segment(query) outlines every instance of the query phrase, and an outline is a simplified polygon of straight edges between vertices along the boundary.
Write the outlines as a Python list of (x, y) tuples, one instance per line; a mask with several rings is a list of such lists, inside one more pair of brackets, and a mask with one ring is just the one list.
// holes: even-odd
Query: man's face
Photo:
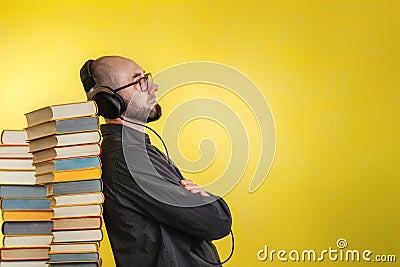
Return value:
[[(161, 115), (161, 106), (157, 103), (155, 93), (158, 89), (158, 85), (154, 83), (150, 80), (145, 81), (147, 82), (140, 82), (118, 92), (125, 102), (127, 106), (127, 109), (125, 113), (125, 117), (138, 120), (142, 122), (149, 122), (154, 121), (159, 119)], [(144, 73), (143, 69), (138, 65), (132, 61), (128, 63), (125, 69), (125, 73), (121, 74), (121, 79), (125, 83), (121, 85), (127, 84), (141, 80), (143, 81)]]

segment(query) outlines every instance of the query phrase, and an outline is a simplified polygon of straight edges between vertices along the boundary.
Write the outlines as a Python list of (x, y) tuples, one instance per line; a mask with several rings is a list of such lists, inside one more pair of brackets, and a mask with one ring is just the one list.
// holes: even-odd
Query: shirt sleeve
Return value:
[(158, 151), (139, 146), (134, 146), (119, 154), (113, 168), (112, 178), (117, 192), (116, 196), (118, 201), (123, 205), (133, 209), (142, 214), (153, 218), (161, 223), (202, 240), (212, 240), (219, 239), (229, 234), (231, 228), (232, 220), (229, 208), (225, 201), (221, 198), (213, 195), (205, 196), (185, 190), (179, 181), (182, 177), (175, 167), (167, 162), (166, 159), (158, 155)]

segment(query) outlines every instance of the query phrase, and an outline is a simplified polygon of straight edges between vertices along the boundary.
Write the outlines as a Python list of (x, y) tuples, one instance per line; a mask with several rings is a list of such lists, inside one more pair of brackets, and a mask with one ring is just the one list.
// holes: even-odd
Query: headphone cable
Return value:
[(231, 238), (231, 243), (232, 243), (231, 247), (231, 251), (229, 256), (228, 257), (228, 258), (221, 262), (220, 261), (217, 263), (211, 262), (203, 258), (199, 255), (198, 256), (203, 260), (209, 264), (214, 265), (220, 265), (224, 264), (230, 260), (233, 255), (234, 251), (234, 238), (233, 231), (231, 228), (230, 232)]
[[(161, 136), (154, 130), (150, 127), (144, 124), (139, 123), (131, 121), (126, 119), (121, 116), (120, 119), (126, 122), (141, 126), (142, 126), (152, 131), (161, 141), (165, 150), (169, 165), (171, 163), (167, 147)], [(231, 244), (231, 250), (230, 254), (226, 260), (217, 262), (218, 263), (212, 262), (211, 262), (203, 258), (199, 255), (198, 256), (203, 260), (209, 264), (214, 265), (221, 265), (229, 261), (233, 255), (234, 251), (234, 246), (235, 242), (234, 241), (234, 237), (232, 229), (230, 231), (231, 239), (232, 246)]]
[(141, 126), (142, 126), (152, 131), (160, 140), (161, 141), (165, 151), (167, 159), (169, 164), (171, 164), (171, 163), (167, 147), (165, 143), (159, 134), (154, 130), (150, 127), (144, 124), (139, 123), (131, 121), (126, 119), (121, 116), (120, 119), (126, 122)]

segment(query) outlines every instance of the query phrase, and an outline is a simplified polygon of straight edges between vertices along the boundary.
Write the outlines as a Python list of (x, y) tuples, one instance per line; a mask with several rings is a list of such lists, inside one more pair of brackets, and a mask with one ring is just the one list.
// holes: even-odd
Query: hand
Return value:
[(184, 188), (192, 193), (199, 193), (203, 196), (208, 196), (210, 195), (198, 186), (199, 185), (193, 184), (194, 183), (190, 180), (184, 179), (185, 180), (181, 180), (180, 182)]

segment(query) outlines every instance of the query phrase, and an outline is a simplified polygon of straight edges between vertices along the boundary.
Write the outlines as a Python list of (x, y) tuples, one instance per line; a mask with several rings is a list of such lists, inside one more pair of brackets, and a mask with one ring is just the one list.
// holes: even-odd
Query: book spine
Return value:
[[(35, 130), (29, 139), (37, 139), (36, 148), (32, 148), (33, 162), (36, 168), (36, 178), (46, 180), (47, 195), (51, 200), (51, 208), (53, 212), (52, 220), (53, 224), (51, 231), (54, 237), (52, 244), (57, 244), (62, 253), (54, 252), (50, 253), (50, 264), (55, 266), (62, 267), (64, 262), (70, 262), (78, 265), (87, 264), (89, 260), (96, 264), (101, 261), (98, 252), (86, 253), (82, 251), (69, 251), (62, 248), (62, 244), (78, 244), (82, 242), (99, 242), (103, 237), (101, 228), (102, 224), (102, 203), (104, 199), (82, 197), (81, 195), (102, 192), (101, 171), (101, 164), (99, 156), (101, 149), (99, 144), (101, 137), (99, 133), (99, 122), (98, 117), (93, 116), (97, 110), (95, 103), (73, 103), (61, 105), (49, 106), (52, 111), (54, 129), (48, 131), (43, 127), (47, 122), (35, 125), (29, 125), (28, 130)], [(72, 231), (67, 231), (55, 226), (55, 222), (60, 219), (70, 220)], [(91, 106), (90, 112), (84, 115), (78, 114), (77, 106)], [(53, 206), (58, 203), (55, 197), (62, 196), (68, 205), (58, 206)], [(98, 140), (92, 142), (90, 131), (98, 131)], [(75, 134), (84, 133), (80, 136), (88, 136), (77, 141), (77, 137), (70, 137)], [(84, 220), (92, 215), (96, 215), (94, 220), (89, 222)], [(82, 224), (72, 226), (75, 222), (74, 218), (79, 219)], [(47, 137), (48, 142), (36, 138)], [(57, 142), (51, 142), (53, 136)], [(34, 110), (27, 117), (34, 115)], [(46, 179), (50, 172), (50, 179)], [(96, 217), (98, 221), (96, 226)], [(36, 122), (40, 121), (39, 117)], [(38, 150), (45, 147), (46, 149)]]
[(0, 203), (1, 203), (1, 209), (5, 211), (6, 210), (49, 210), (50, 208), (50, 199), (2, 199)]

